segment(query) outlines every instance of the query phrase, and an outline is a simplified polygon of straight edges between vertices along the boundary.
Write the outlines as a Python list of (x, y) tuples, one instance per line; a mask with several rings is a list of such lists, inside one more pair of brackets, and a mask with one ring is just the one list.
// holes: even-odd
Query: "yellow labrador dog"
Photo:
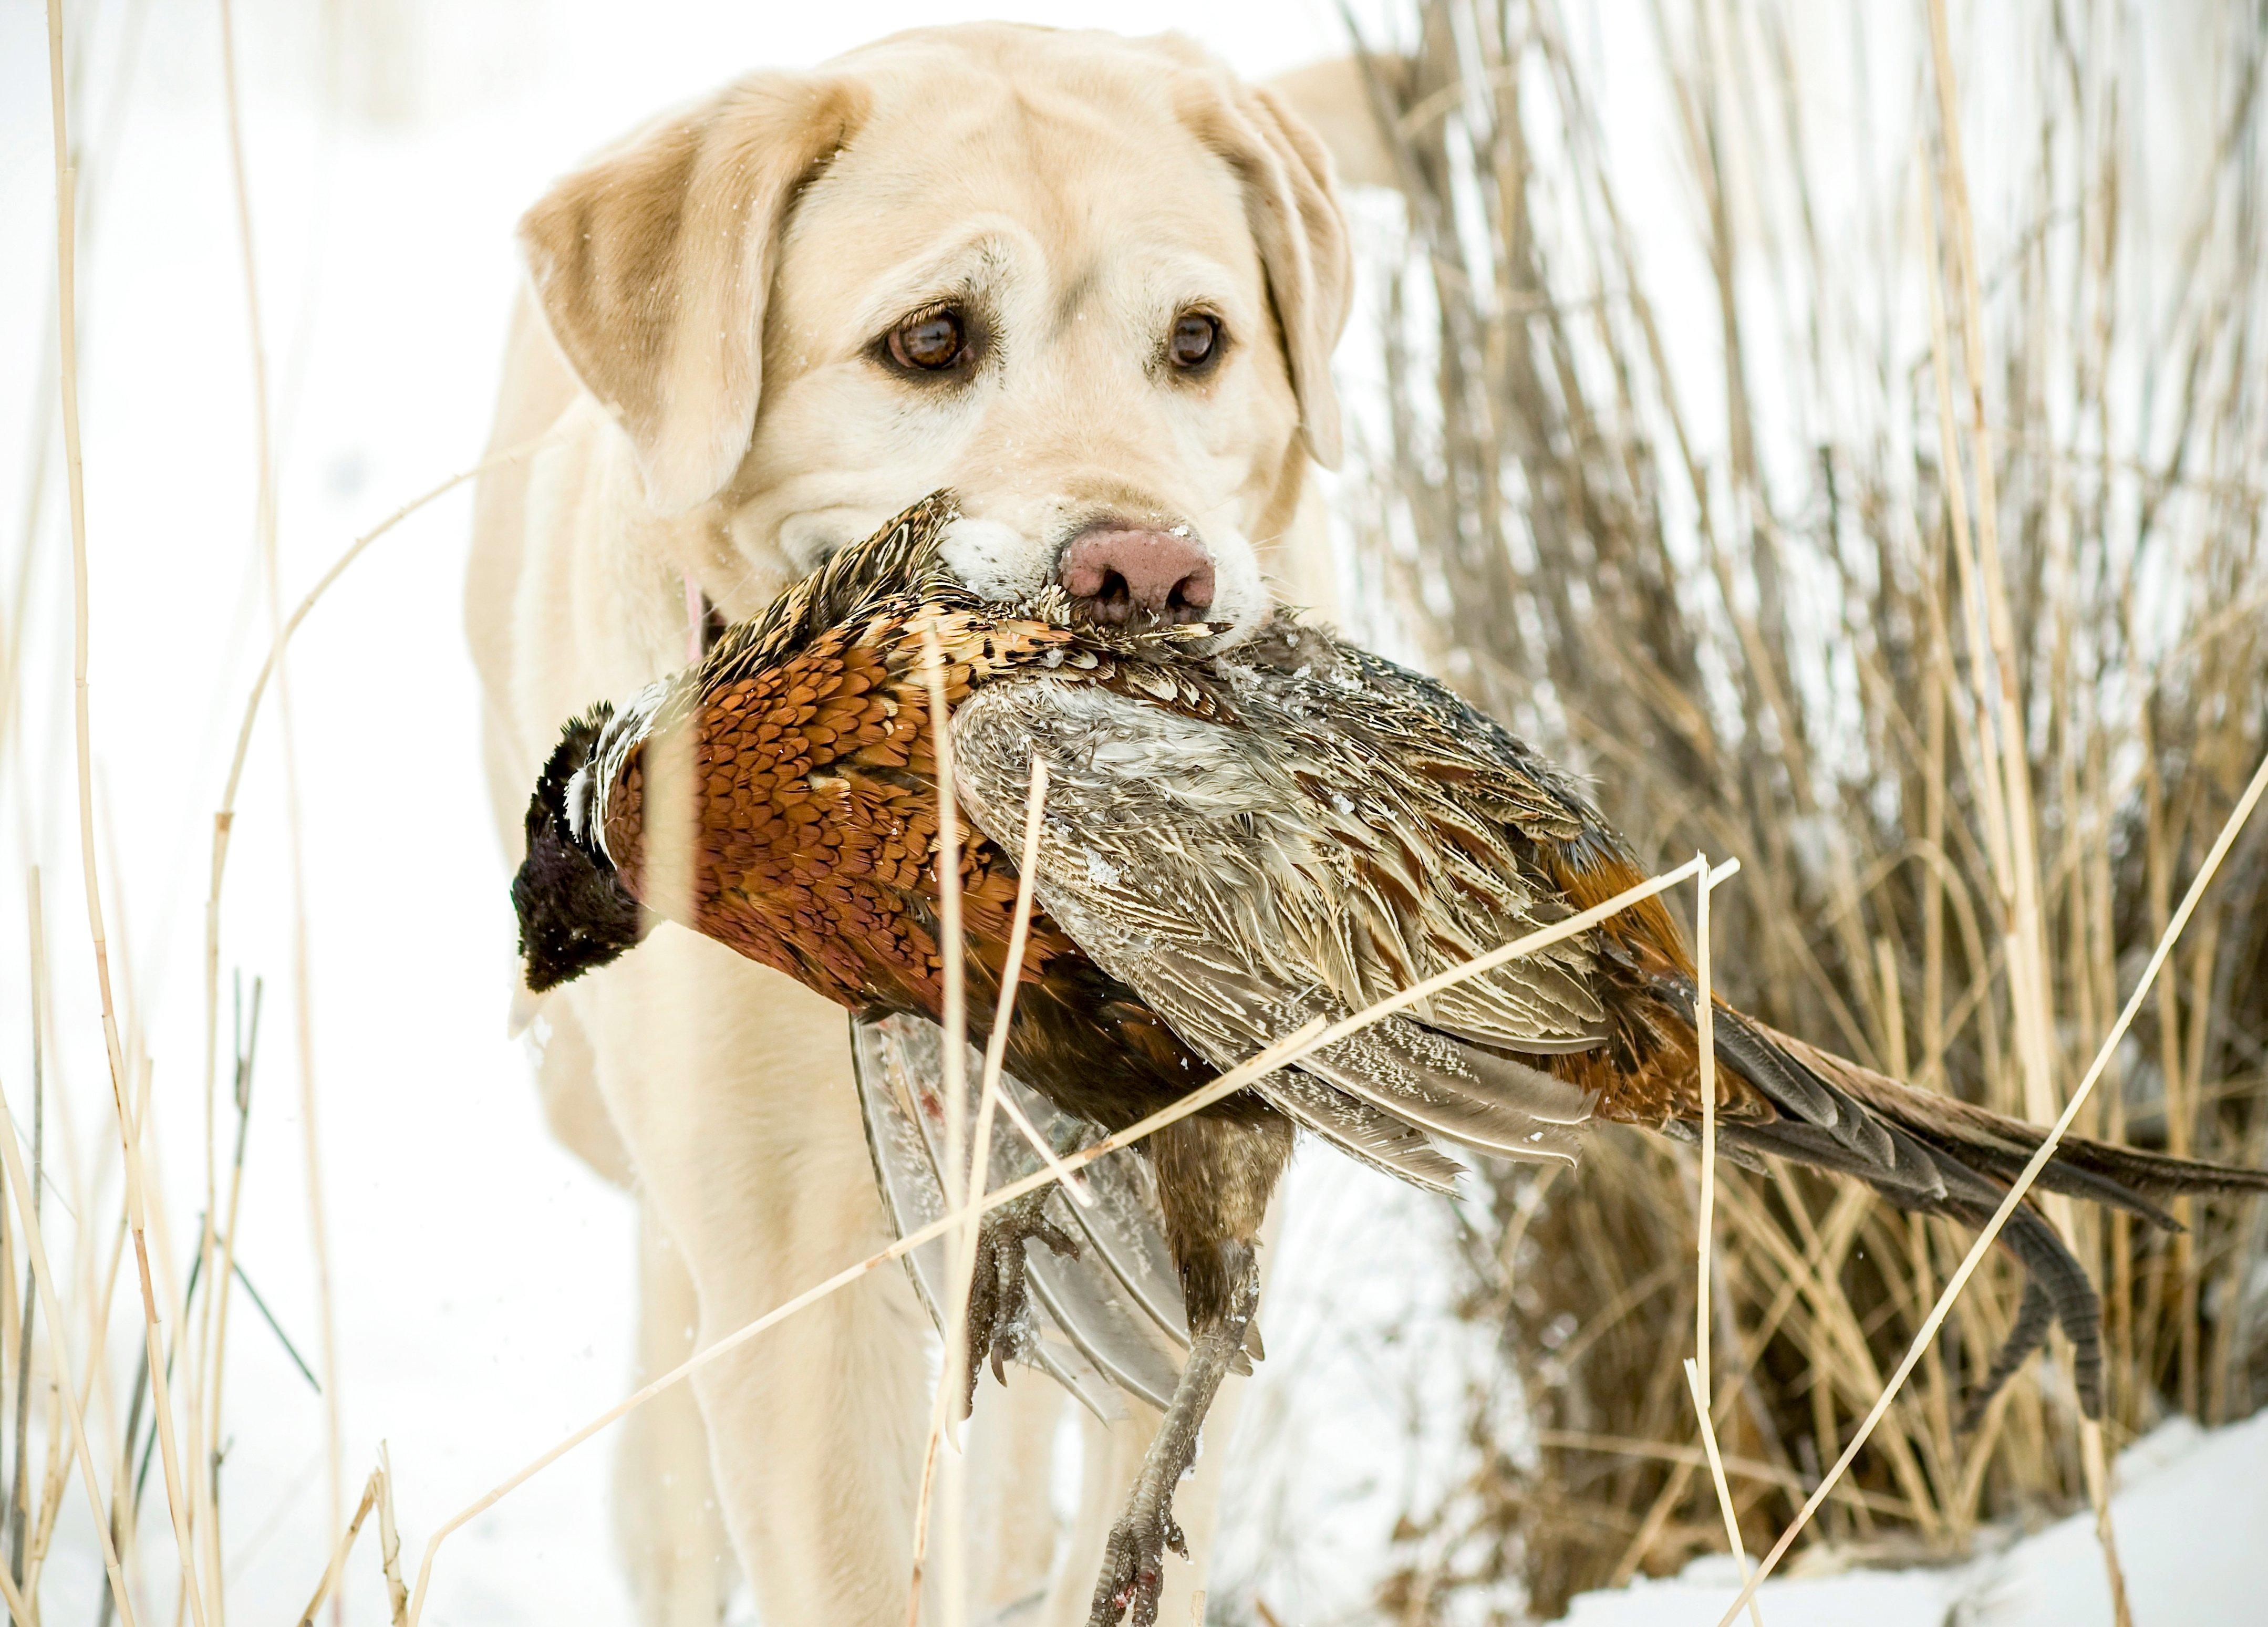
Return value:
[[(1275, 595), (1327, 600), (1308, 466), (1336, 461), (1340, 433), (1328, 360), (1346, 314), (1350, 255), (1322, 147), (1283, 104), (1185, 41), (982, 25), (903, 33), (807, 72), (759, 72), (647, 127), (556, 184), (520, 223), (530, 282), (512, 330), (493, 448), (541, 447), (491, 470), (479, 488), (467, 621), (485, 693), (488, 769), (499, 825), (516, 859), (528, 790), (567, 717), (682, 664), (706, 617), (744, 618), (827, 554), (936, 487), (953, 486), (965, 512), (948, 556), (972, 584), (1005, 597), (1057, 580), (1105, 617), (1139, 610), (1252, 627)], [(882, 1245), (886, 1234), (851, 1089), (843, 1012), (693, 934), (667, 931), (533, 1012), (547, 1112), (565, 1142), (642, 1199), (642, 1363), (657, 1371)], [(635, 1417), (618, 1466), (618, 1524), (647, 1623), (713, 1627), (737, 1557), (772, 1627), (899, 1627), (905, 1618), (917, 1476), (931, 1399), (930, 1332), (904, 1278), (883, 1270), (745, 1346)], [(1114, 1506), (1155, 1419), (1089, 1430), (1085, 1518), (1060, 1542), (1047, 1490), (1063, 1399), (1044, 1380), (1020, 1374), (1005, 1396), (988, 1382), (977, 1420), (978, 1586), (1005, 1620), (1079, 1620)], [(1201, 1544), (1207, 1494), (1192, 1484), (1179, 1509)]]

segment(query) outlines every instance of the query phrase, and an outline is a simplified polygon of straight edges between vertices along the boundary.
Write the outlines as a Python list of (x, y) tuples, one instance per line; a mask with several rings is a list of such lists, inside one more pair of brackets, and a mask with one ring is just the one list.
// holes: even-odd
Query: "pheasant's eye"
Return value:
[(948, 307), (920, 313), (903, 321), (888, 335), (887, 346), (892, 358), (903, 367), (927, 372), (939, 372), (954, 366), (968, 352), (965, 324), (960, 311)]
[(1219, 350), (1222, 336), (1219, 319), (1204, 312), (1189, 311), (1182, 313), (1176, 320), (1167, 345), (1168, 357), (1174, 366), (1186, 372), (1203, 368), (1213, 359)]

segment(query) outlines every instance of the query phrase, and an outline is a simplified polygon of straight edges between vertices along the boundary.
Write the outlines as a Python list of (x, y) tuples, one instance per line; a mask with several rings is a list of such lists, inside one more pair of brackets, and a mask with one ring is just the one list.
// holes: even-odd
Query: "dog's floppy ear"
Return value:
[(763, 313), (779, 237), (794, 195), (851, 134), (864, 99), (844, 81), (791, 72), (752, 75), (691, 110), (667, 116), (581, 170), (564, 177), (522, 217), (518, 232), (538, 304), (555, 341), (580, 382), (610, 411), (631, 441), (649, 501), (662, 512), (682, 512), (706, 501), (729, 481), (749, 445), (760, 394)]
[(1336, 468), (1341, 457), (1340, 418), (1329, 360), (1348, 316), (1353, 265), (1344, 217), (1335, 195), (1330, 159), (1322, 142), (1281, 98), (1218, 71), (1199, 77), (1195, 93), (1183, 97), (1182, 118), (1208, 146), (1228, 163), (1243, 185), (1247, 210), (1300, 413), (1300, 427), (1310, 454), (1322, 466)]

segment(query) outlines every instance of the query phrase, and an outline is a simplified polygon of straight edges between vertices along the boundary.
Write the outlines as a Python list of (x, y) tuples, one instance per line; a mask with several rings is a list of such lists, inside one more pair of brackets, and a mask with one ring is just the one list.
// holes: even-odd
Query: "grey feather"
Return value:
[[(1093, 1246), (1071, 1259), (1026, 1245), (1034, 1323), (1024, 1357), (1055, 1378), (1105, 1422), (1124, 1415), (1119, 1389), (1161, 1409), (1171, 1400), (1188, 1342), (1186, 1321), (1145, 1165), (1123, 1152), (1087, 1167), (1088, 1185), (1099, 1201), (1088, 1210), (1056, 1193), (1046, 1207), (1057, 1226), (1083, 1232)], [(946, 1207), (939, 1174), (942, 1034), (934, 1025), (913, 1017), (852, 1022), (854, 1069), (870, 1147), (887, 1214), (901, 1237), (942, 1216)], [(941, 1238), (905, 1256), (917, 1294), (942, 1334), (949, 1293), (949, 1255)], [(1037, 1157), (1004, 1119), (996, 1124), (990, 1185), (1019, 1179), (1041, 1167)], [(1005, 1076), (1020, 1107), (1046, 1106), (1035, 1093)], [(982, 1057), (972, 1049), (969, 1079), (981, 1078)]]

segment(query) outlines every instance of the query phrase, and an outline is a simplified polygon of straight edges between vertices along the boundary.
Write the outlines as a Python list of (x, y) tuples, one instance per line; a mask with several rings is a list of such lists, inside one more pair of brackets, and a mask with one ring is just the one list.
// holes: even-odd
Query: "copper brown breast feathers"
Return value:
[[(1640, 879), (1629, 849), (1566, 776), (1438, 684), (1283, 616), (1239, 649), (1213, 652), (1210, 628), (1081, 626), (1059, 595), (1011, 607), (982, 602), (939, 565), (938, 543), (954, 511), (939, 495), (848, 550), (682, 674), (570, 727), (529, 810), (530, 858), (516, 885), (531, 987), (563, 980), (628, 949), (658, 913), (731, 945), (857, 1011), (940, 1014), (936, 760), (923, 674), (927, 635), (939, 652), (953, 731), (972, 1015), (982, 1023), (1004, 964), (1015, 880), (1010, 858), (1035, 761), (1049, 781), (1034, 887), (1039, 905), (1008, 1043), (1011, 1068), (1069, 1111), (1112, 1127), (1153, 1110), (1314, 1017), (1340, 1018), (1623, 890)], [(1700, 1112), (1695, 985), (1686, 946), (1657, 900), (1388, 1017), (1145, 1143), (1190, 1311), (1191, 1361), (1097, 1590), (1096, 1623), (1154, 1609), (1157, 1554), (1173, 1540), (1170, 1496), (1220, 1369), (1235, 1358), (1256, 1295), (1254, 1240), (1296, 1125), (1399, 1177), (1440, 1188), (1456, 1173), (1445, 1145), (1500, 1157), (1572, 1160), (1593, 1115), (1689, 1137)], [(1905, 1086), (1719, 1006), (1714, 1026), (1721, 1147), (1736, 1160), (1780, 1156), (1862, 1181), (1903, 1208), (1983, 1221), (2040, 1142), (2037, 1129)], [(2093, 1286), (2049, 1225), (2027, 1206), (2001, 1234), (2030, 1276), (2013, 1338), (1976, 1388), (1980, 1401), (2060, 1323), (2084, 1407), (2100, 1407), (2099, 1317)], [(2268, 1184), (2263, 1174), (2067, 1139), (2038, 1184), (2170, 1225), (2154, 1200), (2175, 1191)]]

